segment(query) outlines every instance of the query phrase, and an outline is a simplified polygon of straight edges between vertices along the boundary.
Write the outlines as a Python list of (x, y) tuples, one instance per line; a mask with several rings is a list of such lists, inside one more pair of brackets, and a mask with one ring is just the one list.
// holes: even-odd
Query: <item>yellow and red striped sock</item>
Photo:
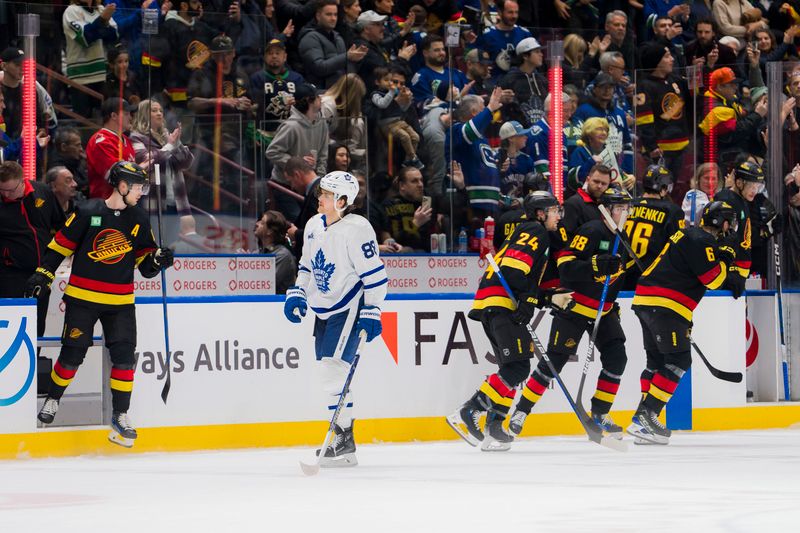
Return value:
[(516, 393), (516, 389), (509, 387), (498, 374), (491, 374), (481, 386), (479, 390), (488, 397), (491, 403), (491, 409), (504, 415), (508, 413)]

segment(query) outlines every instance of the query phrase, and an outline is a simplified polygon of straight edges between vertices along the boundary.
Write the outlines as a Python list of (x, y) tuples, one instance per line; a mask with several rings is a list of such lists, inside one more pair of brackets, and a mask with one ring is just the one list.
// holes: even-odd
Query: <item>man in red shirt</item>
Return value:
[(108, 183), (107, 174), (113, 164), (119, 161), (128, 161), (135, 162), (135, 154), (131, 141), (123, 132), (131, 130), (131, 112), (137, 108), (123, 99), (115, 97), (105, 99), (101, 107), (103, 122), (103, 127), (91, 137), (86, 147), (87, 169), (89, 184), (89, 198), (107, 199), (114, 190)]

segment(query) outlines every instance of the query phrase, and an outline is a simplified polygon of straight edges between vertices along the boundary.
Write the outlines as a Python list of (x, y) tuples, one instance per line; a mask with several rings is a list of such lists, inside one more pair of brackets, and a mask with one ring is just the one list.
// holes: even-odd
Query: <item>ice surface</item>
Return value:
[(669, 446), (631, 446), (628, 454), (617, 453), (577, 437), (523, 438), (509, 453), (483, 453), (460, 442), (359, 445), (359, 467), (324, 471), (310, 479), (301, 475), (298, 460), (313, 461), (313, 449), (303, 448), (26, 460), (0, 462), (0, 531), (4, 533), (68, 532), (291, 532), (519, 532), (789, 532), (800, 531), (800, 430), (675, 433)]

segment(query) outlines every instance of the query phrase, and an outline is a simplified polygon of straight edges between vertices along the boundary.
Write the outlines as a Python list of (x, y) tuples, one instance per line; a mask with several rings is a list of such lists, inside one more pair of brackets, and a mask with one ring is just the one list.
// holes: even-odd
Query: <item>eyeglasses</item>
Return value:
[(14, 187), (10, 188), (6, 188), (4, 187), (0, 188), (0, 194), (7, 195), (5, 196), (10, 195), (15, 193), (19, 188), (22, 184), (22, 179), (19, 179)]

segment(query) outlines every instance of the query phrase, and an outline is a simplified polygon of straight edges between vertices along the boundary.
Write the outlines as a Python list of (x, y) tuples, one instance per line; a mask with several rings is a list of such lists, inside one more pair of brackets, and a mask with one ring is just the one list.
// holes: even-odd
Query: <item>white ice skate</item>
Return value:
[(112, 430), (108, 436), (109, 441), (113, 443), (130, 449), (134, 444), (134, 442), (138, 435), (131, 423), (126, 412), (114, 412), (112, 415), (111, 426)]

